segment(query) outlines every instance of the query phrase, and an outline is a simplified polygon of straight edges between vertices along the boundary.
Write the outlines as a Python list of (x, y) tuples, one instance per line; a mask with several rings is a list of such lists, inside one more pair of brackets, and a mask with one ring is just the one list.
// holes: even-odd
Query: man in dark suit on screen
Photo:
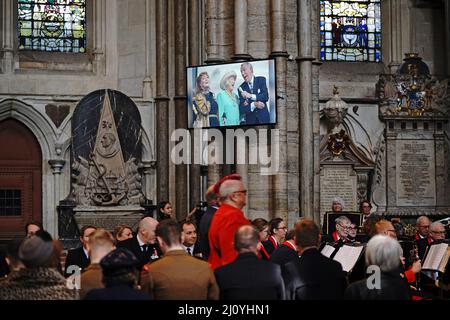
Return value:
[(293, 300), (324, 300), (329, 299), (334, 300), (343, 298), (344, 293), (346, 286), (346, 281), (344, 272), (340, 263), (330, 259), (320, 253), (318, 249), (320, 242), (320, 230), (313, 220), (305, 219), (297, 223), (295, 228), (296, 232), (295, 237), (300, 256), (300, 258), (287, 263), (283, 271), (283, 275), (286, 286), (286, 298)]
[(245, 123), (240, 123), (249, 125), (266, 124), (270, 122), (270, 114), (266, 103), (269, 99), (268, 89), (266, 83), (266, 78), (261, 76), (254, 76), (252, 63), (244, 62), (241, 66), (241, 74), (244, 80), (244, 81), (239, 88), (239, 109), (241, 118), (245, 116)]
[(237, 258), (232, 262), (216, 269), (215, 273), (216, 279), (220, 289), (220, 298), (224, 300), (279, 300), (284, 299), (284, 284), (282, 279), (280, 266), (271, 262), (259, 259), (256, 254), (259, 237), (258, 233), (253, 226), (246, 225), (239, 227), (234, 238), (234, 245), (239, 254)]

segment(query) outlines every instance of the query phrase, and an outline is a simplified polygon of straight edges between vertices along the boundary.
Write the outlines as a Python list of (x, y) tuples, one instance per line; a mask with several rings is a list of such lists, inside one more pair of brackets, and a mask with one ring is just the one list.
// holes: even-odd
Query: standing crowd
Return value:
[[(59, 241), (53, 239), (37, 222), (26, 225), (26, 239), (14, 239), (8, 246), (1, 270), (4, 276), (0, 281), (0, 299), (27, 300), (44, 299), (127, 300), (248, 300), (322, 300), (326, 299), (377, 300), (381, 299), (406, 300), (442, 297), (448, 292), (450, 280), (447, 272), (424, 275), (421, 262), (432, 244), (445, 242), (446, 228), (439, 222), (432, 223), (425, 215), (417, 219), (417, 233), (411, 241), (416, 252), (408, 256), (402, 246), (403, 234), (396, 221), (389, 221), (371, 213), (371, 204), (367, 200), (360, 203), (362, 225), (357, 225), (343, 211), (345, 205), (340, 197), (333, 200), (331, 212), (324, 217), (323, 228), (310, 219), (300, 218), (290, 231), (282, 218), (248, 220), (242, 210), (247, 202), (247, 190), (239, 175), (233, 174), (223, 178), (208, 189), (205, 196), (208, 205), (205, 212), (194, 210), (181, 223), (175, 220), (171, 204), (166, 201), (159, 204), (156, 217), (145, 217), (140, 221), (135, 235), (130, 226), (118, 226), (113, 233), (95, 226), (84, 226), (80, 232), (81, 247), (68, 251), (65, 263), (61, 257), (63, 249)], [(341, 264), (321, 252), (326, 243), (337, 251), (344, 246), (363, 246), (363, 252), (351, 271), (345, 272)], [(372, 288), (368, 285), (366, 266), (376, 266), (380, 272), (380, 284)]]

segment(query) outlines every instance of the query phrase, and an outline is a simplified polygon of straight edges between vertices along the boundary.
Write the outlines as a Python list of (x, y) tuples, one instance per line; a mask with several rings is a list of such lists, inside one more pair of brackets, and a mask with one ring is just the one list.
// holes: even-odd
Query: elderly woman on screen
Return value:
[(236, 83), (237, 74), (233, 71), (228, 71), (222, 78), (220, 82), (220, 87), (222, 90), (218, 93), (217, 97), (217, 101), (219, 109), (219, 118), (221, 126), (234, 126), (240, 124), (239, 103), (239, 99), (237, 95), (234, 91), (235, 81)]

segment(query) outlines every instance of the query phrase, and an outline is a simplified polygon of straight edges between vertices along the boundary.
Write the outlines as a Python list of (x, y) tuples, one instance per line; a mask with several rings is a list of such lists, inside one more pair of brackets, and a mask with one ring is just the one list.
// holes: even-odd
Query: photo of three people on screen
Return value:
[(218, 92), (214, 93), (211, 87), (211, 77), (208, 71), (200, 72), (196, 78), (194, 93), (192, 98), (193, 124), (193, 128), (201, 128), (225, 126), (256, 125), (267, 124), (271, 123), (268, 104), (269, 98), (266, 76), (255, 75), (252, 63), (245, 62), (240, 65), (240, 72), (242, 79), (242, 83), (237, 87), (237, 73), (233, 70), (225, 72), (220, 78)]

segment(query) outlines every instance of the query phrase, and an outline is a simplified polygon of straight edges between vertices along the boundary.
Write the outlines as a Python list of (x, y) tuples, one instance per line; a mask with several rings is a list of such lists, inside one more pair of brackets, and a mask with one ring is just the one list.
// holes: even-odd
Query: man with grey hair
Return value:
[(269, 96), (265, 77), (261, 76), (254, 76), (253, 65), (249, 62), (245, 62), (241, 64), (240, 72), (244, 81), (238, 89), (239, 95), (239, 110), (241, 117), (245, 117), (245, 124), (268, 124), (270, 121), (270, 114), (266, 103), (268, 102)]
[(335, 219), (335, 231), (334, 231), (326, 238), (326, 242), (333, 242), (341, 245), (344, 243), (348, 242), (348, 233), (352, 223), (351, 223), (350, 219), (345, 216), (341, 216)]
[(402, 252), (400, 244), (394, 239), (385, 235), (375, 235), (368, 243), (366, 249), (365, 257), (368, 270), (374, 270), (372, 274), (369, 273), (369, 278), (351, 284), (347, 289), (345, 295), (346, 299), (353, 300), (411, 300), (411, 294), (406, 279), (400, 276), (400, 267)]
[[(428, 275), (431, 279), (436, 280), (433, 284), (446, 291), (450, 291), (450, 264), (448, 261), (446, 266), (445, 271), (441, 276), (438, 272), (428, 273)], [(437, 221), (430, 224), (430, 235), (432, 239), (432, 242), (436, 242), (438, 243), (444, 241), (446, 238), (446, 230), (444, 225), (440, 222)]]
[(416, 222), (416, 226), (417, 232), (416, 232), (414, 240), (417, 246), (418, 250), (419, 259), (423, 261), (427, 246), (431, 244), (432, 240), (431, 236), (430, 235), (430, 228), (431, 222), (429, 218), (425, 216), (421, 216), (417, 218)]
[(215, 184), (214, 190), (219, 196), (219, 201), (221, 205), (214, 215), (211, 224), (208, 236), (210, 247), (210, 255), (208, 260), (213, 270), (223, 265), (230, 263), (236, 258), (238, 254), (233, 245), (234, 235), (239, 227), (243, 225), (249, 225), (251, 224), (245, 216), (241, 209), (246, 205), (246, 197), (247, 191), (238, 174), (233, 174), (223, 178)]
[(322, 227), (323, 234), (328, 234), (331, 238), (331, 236), (336, 229), (335, 228), (334, 221), (336, 216), (341, 215), (345, 207), (345, 203), (343, 199), (340, 197), (334, 197), (332, 201), (331, 208), (332, 212), (326, 212), (324, 216), (323, 217), (323, 229)]
[(136, 257), (139, 260), (138, 269), (141, 270), (143, 266), (149, 262), (154, 261), (160, 258), (162, 254), (160, 249), (156, 241), (156, 237), (155, 232), (158, 221), (155, 219), (150, 217), (146, 217), (139, 221), (138, 231), (137, 235), (133, 238), (118, 242), (117, 247), (125, 248), (131, 251)]
[(433, 243), (435, 241), (445, 240), (446, 234), (445, 226), (440, 222), (432, 222), (430, 226), (430, 235), (432, 239)]
[(220, 290), (220, 298), (223, 300), (277, 300), (284, 299), (284, 283), (282, 278), (280, 266), (271, 262), (260, 260), (257, 256), (257, 247), (259, 240), (259, 236), (257, 230), (252, 226), (245, 225), (238, 228), (234, 236), (234, 247), (239, 254), (236, 259), (232, 262), (215, 270), (215, 274)]

